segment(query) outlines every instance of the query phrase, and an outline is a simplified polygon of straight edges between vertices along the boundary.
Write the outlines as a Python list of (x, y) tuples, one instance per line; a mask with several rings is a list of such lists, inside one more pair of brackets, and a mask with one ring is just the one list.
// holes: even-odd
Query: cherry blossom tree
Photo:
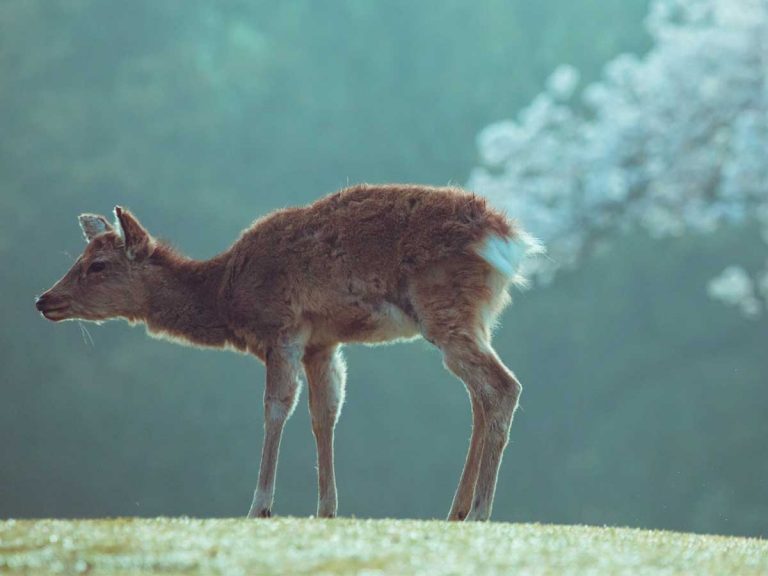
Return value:
[[(763, 242), (768, 246), (768, 0), (653, 0), (646, 23), (653, 45), (645, 56), (621, 55), (606, 64), (601, 81), (580, 88), (578, 71), (566, 64), (554, 71), (543, 91), (516, 118), (487, 126), (477, 137), (480, 164), (470, 175), (468, 187), (486, 195), (515, 215), (548, 246), (550, 259), (540, 259), (534, 272), (545, 281), (557, 268), (574, 266), (583, 256), (622, 231), (639, 228), (656, 237), (715, 231), (726, 225), (758, 224)], [(736, 261), (708, 284), (711, 296), (738, 307), (746, 315), (758, 315), (768, 307), (768, 259), (764, 269), (747, 271)]]

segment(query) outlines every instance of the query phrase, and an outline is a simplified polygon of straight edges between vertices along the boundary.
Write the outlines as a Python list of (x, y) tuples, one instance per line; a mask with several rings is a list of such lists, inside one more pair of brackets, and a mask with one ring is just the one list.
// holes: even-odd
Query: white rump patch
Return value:
[(511, 238), (493, 234), (486, 237), (477, 249), (477, 253), (506, 278), (510, 279), (517, 284), (524, 284), (525, 280), (522, 274), (522, 267), (525, 260), (534, 255), (544, 253), (544, 248), (538, 240), (523, 231), (517, 231), (515, 237)]

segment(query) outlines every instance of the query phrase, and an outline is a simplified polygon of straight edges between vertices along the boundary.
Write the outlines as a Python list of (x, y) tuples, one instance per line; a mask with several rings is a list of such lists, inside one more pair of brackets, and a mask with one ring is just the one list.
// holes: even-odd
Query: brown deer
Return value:
[(523, 280), (518, 273), (521, 260), (540, 249), (538, 244), (479, 197), (457, 189), (402, 185), (360, 185), (339, 191), (305, 207), (281, 209), (254, 222), (227, 251), (207, 261), (190, 260), (152, 237), (128, 210), (116, 206), (114, 226), (103, 216), (84, 214), (78, 218), (88, 245), (66, 275), (35, 301), (38, 310), (49, 320), (83, 319), (96, 322), (121, 317), (132, 323), (143, 322), (151, 334), (193, 345), (228, 348), (253, 354), (266, 364), (265, 433), (258, 483), (248, 517), (270, 517), (279, 448), (283, 427), (296, 405), (302, 367), (308, 383), (311, 420), (317, 447), (319, 498), (317, 516), (334, 517), (337, 511), (337, 495), (334, 472), (334, 430), (344, 399), (346, 369), (340, 347), (346, 343), (378, 343), (422, 336), (442, 350), (445, 366), (465, 383), (470, 396), (473, 420), (471, 440), (464, 468), (448, 518), (452, 520), (487, 520), (490, 516), (499, 467), (522, 386), (491, 347), (491, 332), (496, 318), (509, 301), (508, 287)]

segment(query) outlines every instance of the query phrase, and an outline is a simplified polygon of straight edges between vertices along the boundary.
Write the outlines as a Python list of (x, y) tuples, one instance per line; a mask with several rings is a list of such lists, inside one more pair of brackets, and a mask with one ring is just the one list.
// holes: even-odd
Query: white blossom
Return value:
[[(654, 44), (645, 56), (620, 55), (606, 65), (601, 80), (583, 88), (575, 99), (580, 74), (567, 64), (556, 69), (547, 82), (547, 89), (514, 119), (490, 125), (478, 137), (480, 165), (471, 172), (468, 186), (504, 206), (545, 242), (552, 258), (538, 271), (549, 278), (558, 267), (572, 266), (598, 242), (620, 231), (639, 228), (656, 237), (715, 231), (724, 225), (758, 222), (762, 239), (768, 245), (768, 0), (653, 0), (646, 25)], [(745, 314), (754, 315), (761, 309), (758, 293), (766, 299), (763, 281), (768, 275), (768, 268), (740, 277), (750, 284), (752, 296), (733, 300), (710, 291), (715, 297), (738, 306)]]
[(755, 315), (760, 312), (761, 305), (755, 294), (753, 282), (747, 273), (743, 268), (736, 266), (730, 266), (723, 271), (720, 275), (709, 281), (708, 288), (708, 292), (713, 298), (721, 300), (726, 303), (740, 307), (742, 311), (747, 315)]
[(558, 100), (567, 100), (572, 96), (578, 84), (580, 77), (578, 70), (572, 66), (568, 65), (561, 65), (552, 73), (547, 82), (547, 87), (551, 95)]

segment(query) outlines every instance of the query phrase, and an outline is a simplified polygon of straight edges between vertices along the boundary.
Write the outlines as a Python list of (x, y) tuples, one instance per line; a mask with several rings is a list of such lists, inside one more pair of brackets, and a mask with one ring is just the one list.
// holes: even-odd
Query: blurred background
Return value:
[[(506, 521), (601, 524), (768, 536), (768, 333), (766, 260), (768, 236), (768, 11), (763, 0), (496, 0), (281, 2), (174, 0), (18, 0), (0, 6), (0, 517), (236, 516), (245, 514), (256, 482), (262, 434), (263, 367), (252, 357), (174, 346), (118, 322), (82, 329), (75, 321), (55, 326), (38, 317), (32, 300), (62, 275), (85, 246), (75, 217), (83, 211), (109, 214), (116, 203), (129, 206), (152, 232), (199, 259), (224, 250), (253, 219), (275, 208), (312, 201), (338, 188), (361, 181), (467, 185), (486, 196), (545, 240), (551, 253), (534, 271), (533, 289), (517, 294), (496, 335), (496, 349), (525, 385), (501, 474), (493, 518)], [(429, 344), (421, 342), (377, 348), (350, 347), (347, 401), (336, 434), (341, 516), (434, 518), (446, 515), (464, 460), (471, 424), (468, 396)], [(315, 456), (305, 397), (286, 429), (279, 466), (275, 512), (308, 516), (315, 511)]]

